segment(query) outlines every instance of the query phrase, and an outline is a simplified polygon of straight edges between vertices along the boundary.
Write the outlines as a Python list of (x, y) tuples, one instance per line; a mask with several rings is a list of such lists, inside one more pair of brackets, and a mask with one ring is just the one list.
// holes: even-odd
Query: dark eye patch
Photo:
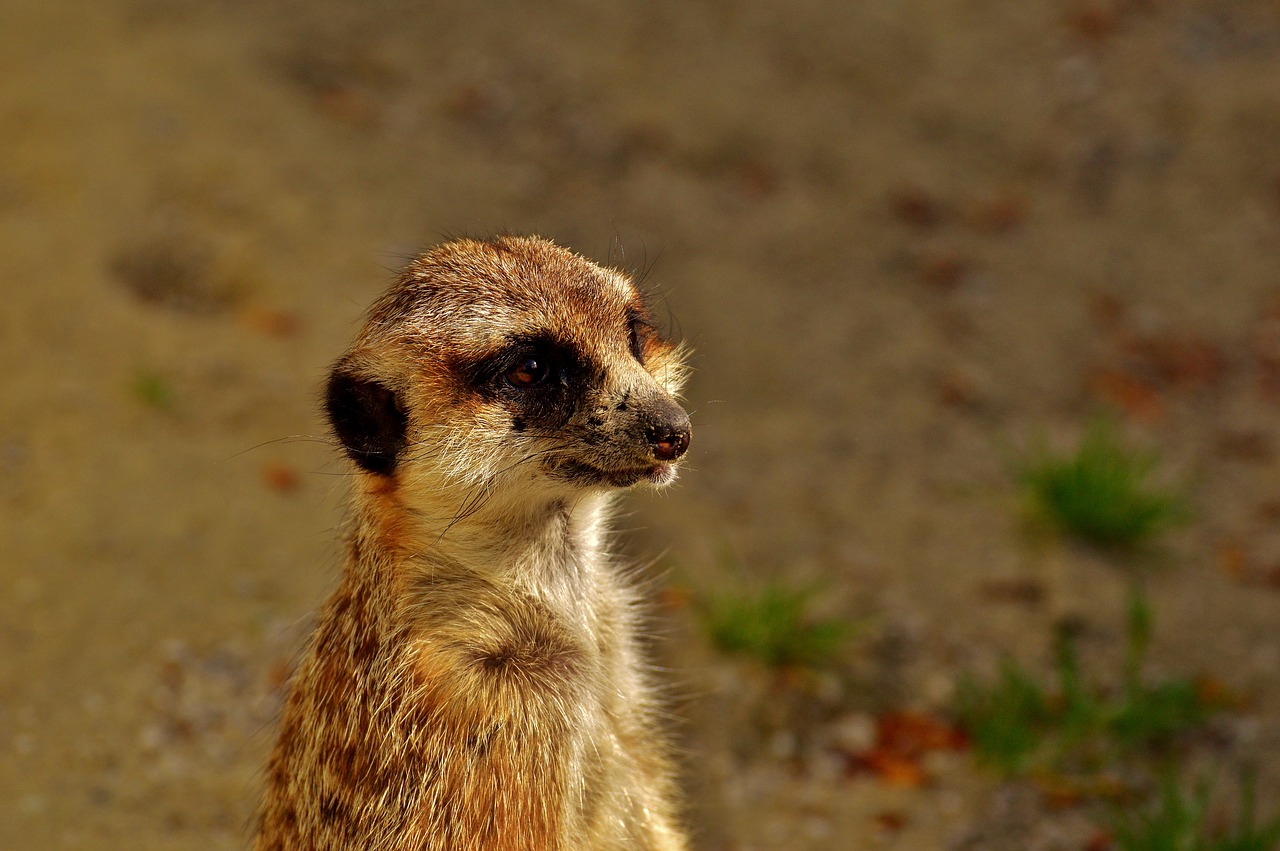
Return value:
[[(518, 432), (530, 428), (547, 431), (561, 428), (572, 417), (592, 379), (586, 362), (574, 348), (545, 335), (512, 338), (507, 344), (475, 362), (460, 367), (460, 372), (472, 390), (483, 398), (502, 404), (512, 414), (512, 428)], [(547, 371), (545, 377), (533, 383), (522, 383), (518, 376), (534, 361)]]
[[(471, 389), (485, 399), (501, 404), (511, 415), (512, 429), (516, 431), (555, 431), (562, 428), (584, 401), (584, 396), (596, 378), (585, 359), (576, 349), (546, 335), (514, 338), (503, 347), (463, 370)], [(526, 370), (538, 380), (527, 383), (521, 378)]]
[(507, 377), (532, 361), (536, 361), (547, 374), (545, 380), (520, 389), (548, 388), (566, 384), (579, 369), (580, 359), (572, 349), (544, 336), (514, 338), (506, 345), (473, 363), (460, 366), (459, 370), (468, 384), (485, 396), (513, 388)]

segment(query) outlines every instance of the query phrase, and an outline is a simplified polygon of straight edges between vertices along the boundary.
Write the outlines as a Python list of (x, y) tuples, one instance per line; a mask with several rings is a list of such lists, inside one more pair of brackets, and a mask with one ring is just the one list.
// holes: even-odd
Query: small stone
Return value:
[(768, 746), (769, 751), (777, 760), (788, 760), (794, 756), (796, 749), (796, 739), (794, 733), (788, 730), (780, 730), (770, 738)]
[(861, 753), (867, 751), (876, 743), (876, 721), (871, 715), (864, 713), (849, 713), (835, 720), (829, 728), (830, 739), (836, 747), (847, 753)]
[(15, 753), (22, 757), (30, 756), (36, 750), (36, 741), (34, 735), (27, 733), (20, 733), (15, 735), (12, 740), (12, 746)]
[(47, 799), (42, 795), (32, 793), (22, 796), (18, 802), (19, 809), (23, 814), (30, 815), (36, 815), (44, 812), (47, 808)]

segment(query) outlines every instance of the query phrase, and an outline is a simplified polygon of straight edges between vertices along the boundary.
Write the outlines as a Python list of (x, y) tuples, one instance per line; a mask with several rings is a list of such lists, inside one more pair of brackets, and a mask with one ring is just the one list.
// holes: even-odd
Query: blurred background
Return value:
[(490, 3), (113, 0), (85, 3), (0, 0), (0, 848), (244, 849), (282, 689), (313, 612), (337, 578), (345, 481), (318, 414), (318, 387), (370, 303), (412, 253), (451, 235), (535, 231), (643, 276), (695, 352), (690, 462), (675, 488), (630, 496), (620, 522), (625, 550), (651, 566), (655, 645), (683, 749), (690, 818), (700, 849), (1148, 849), (1127, 812), (1170, 821), (1171, 800), (1199, 810), (1188, 829), (1228, 840), (1253, 783), (1258, 850), (1280, 799), (1280, 255), (1280, 6), (1271, 0), (905, 0), (890, 4), (819, 2)]

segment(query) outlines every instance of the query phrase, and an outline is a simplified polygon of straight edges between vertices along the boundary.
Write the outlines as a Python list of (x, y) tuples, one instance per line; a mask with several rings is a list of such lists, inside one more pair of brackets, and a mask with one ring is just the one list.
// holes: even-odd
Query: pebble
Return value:
[(849, 713), (838, 718), (829, 726), (828, 730), (832, 743), (841, 750), (848, 753), (861, 753), (867, 751), (874, 745), (876, 737), (876, 723), (874, 718), (866, 713)]
[(36, 749), (36, 739), (32, 734), (26, 733), (20, 733), (13, 736), (12, 741), (12, 746), (15, 753), (21, 757), (27, 757), (34, 753)]
[(47, 808), (47, 800), (45, 796), (32, 793), (23, 796), (18, 800), (18, 810), (25, 815), (37, 815), (43, 813)]

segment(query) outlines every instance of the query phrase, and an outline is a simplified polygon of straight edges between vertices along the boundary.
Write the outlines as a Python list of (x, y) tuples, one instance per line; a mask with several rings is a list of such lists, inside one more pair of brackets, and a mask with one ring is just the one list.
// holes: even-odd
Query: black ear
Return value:
[(396, 468), (399, 456), (406, 444), (407, 417), (402, 404), (393, 391), (376, 381), (356, 376), (339, 368), (332, 372), (327, 383), (325, 406), (331, 425), (349, 457), (364, 470), (381, 475), (390, 475)]

